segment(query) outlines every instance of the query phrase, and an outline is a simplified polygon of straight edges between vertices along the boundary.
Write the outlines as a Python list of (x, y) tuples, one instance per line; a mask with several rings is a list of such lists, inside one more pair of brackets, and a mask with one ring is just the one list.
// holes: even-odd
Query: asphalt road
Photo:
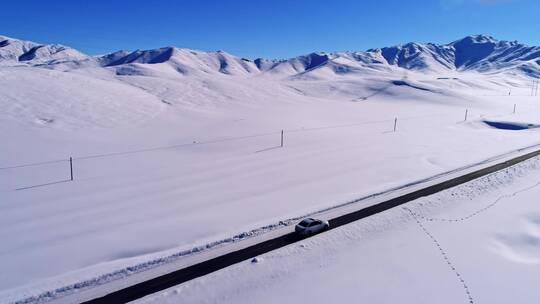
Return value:
[[(292, 233), (259, 243), (243, 249), (225, 254), (197, 264), (130, 286), (84, 303), (92, 304), (103, 303), (126, 303), (163, 290), (185, 282), (208, 274), (232, 265), (297, 242), (304, 238)], [(331, 229), (333, 229), (406, 203), (416, 199), (442, 191), (503, 169), (536, 156), (540, 155), (539, 150), (460, 176), (383, 202), (329, 220)]]

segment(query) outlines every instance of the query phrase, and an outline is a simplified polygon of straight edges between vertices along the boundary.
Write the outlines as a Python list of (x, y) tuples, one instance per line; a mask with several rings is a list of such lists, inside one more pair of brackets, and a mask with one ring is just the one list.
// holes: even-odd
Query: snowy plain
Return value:
[(537, 277), (540, 270), (540, 212), (537, 199), (540, 193), (540, 158), (536, 158), (457, 187), (412, 202), (400, 207), (342, 227), (258, 257), (256, 261), (247, 261), (144, 298), (134, 303), (243, 303), (348, 302), (352, 299), (367, 303), (537, 303), (540, 293), (537, 287)]
[[(392, 65), (360, 64), (344, 57), (338, 57), (323, 65), (299, 71), (298, 62), (279, 66), (265, 73), (255, 73), (254, 65), (222, 52), (206, 53), (179, 49), (141, 53), (137, 60), (104, 67), (95, 65), (92, 59), (70, 51), (77, 61), (39, 63), (32, 65), (19, 62), (0, 66), (0, 161), (0, 239), (4, 240), (0, 247), (0, 302), (33, 301), (36, 296), (177, 253), (184, 252), (261, 227), (271, 226), (279, 222), (481, 161), (496, 155), (539, 144), (540, 98), (531, 95), (531, 77), (513, 70), (493, 73), (444, 69), (432, 64), (429, 69), (411, 70)], [(487, 125), (485, 121), (532, 127), (521, 130), (506, 130)], [(69, 181), (69, 156), (74, 158), (74, 181)], [(392, 247), (397, 235), (378, 242)], [(155, 59), (170, 51), (173, 55), (165, 61)], [(284, 129), (284, 147), (280, 147), (280, 131)], [(55, 293), (40, 300), (56, 299)]]

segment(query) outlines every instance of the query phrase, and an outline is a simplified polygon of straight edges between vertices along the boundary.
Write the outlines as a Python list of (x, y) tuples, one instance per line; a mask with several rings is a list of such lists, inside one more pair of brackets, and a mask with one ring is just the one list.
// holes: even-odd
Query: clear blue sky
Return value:
[(0, 5), (0, 35), (46, 43), (61, 43), (78, 49), (89, 54), (100, 54), (122, 49), (130, 50), (147, 49), (171, 45), (204, 50), (223, 50), (244, 57), (286, 58), (315, 51), (331, 51), (362, 50), (412, 41), (446, 43), (471, 34), (490, 34), (499, 39), (516, 40), (533, 45), (540, 45), (540, 0), (421, 0), (325, 0), (251, 0), (197, 0), (127, 1), (123, 0), (93, 1), (56, 0), (52, 1), (24, 0), (20, 1), (3, 1)]

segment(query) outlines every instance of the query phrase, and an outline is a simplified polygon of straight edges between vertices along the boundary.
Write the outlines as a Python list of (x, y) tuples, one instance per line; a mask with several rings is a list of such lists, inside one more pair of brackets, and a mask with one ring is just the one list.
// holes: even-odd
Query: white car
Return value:
[(328, 229), (330, 226), (328, 221), (310, 218), (306, 218), (299, 223), (295, 226), (295, 232), (301, 235), (310, 235), (318, 233)]

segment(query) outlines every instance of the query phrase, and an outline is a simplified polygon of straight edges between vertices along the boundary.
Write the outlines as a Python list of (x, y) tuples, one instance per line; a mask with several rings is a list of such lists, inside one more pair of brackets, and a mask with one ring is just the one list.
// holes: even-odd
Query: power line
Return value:
[[(106, 153), (87, 155), (76, 157), (72, 157), (72, 160), (84, 160), (133, 154), (140, 153), (174, 149), (190, 146), (211, 144), (253, 138), (268, 136), (272, 135), (281, 134), (282, 130), (278, 131), (242, 136), (233, 137), (204, 141), (178, 144), (174, 145), (145, 148), (133, 150), (129, 150)], [(365, 121), (355, 123), (323, 126), (291, 129), (283, 129), (283, 131), (290, 133), (315, 131), (320, 130), (340, 128), (345, 128), (365, 125), (386, 123), (391, 122), (395, 122), (395, 118), (388, 119)], [(0, 167), (0, 170), (5, 170), (44, 165), (65, 162), (69, 162), (71, 158), (67, 157), (63, 159), (22, 164)], [(399, 117), (401, 121), (413, 120), (453, 114), (455, 112), (446, 112), (444, 113), (431, 114)]]
[(69, 159), (62, 159), (60, 160), (56, 160), (39, 162), (24, 164), (9, 166), (4, 167), (0, 167), (0, 170), (13, 169), (26, 167), (43, 165), (56, 163), (65, 162), (69, 161)]

